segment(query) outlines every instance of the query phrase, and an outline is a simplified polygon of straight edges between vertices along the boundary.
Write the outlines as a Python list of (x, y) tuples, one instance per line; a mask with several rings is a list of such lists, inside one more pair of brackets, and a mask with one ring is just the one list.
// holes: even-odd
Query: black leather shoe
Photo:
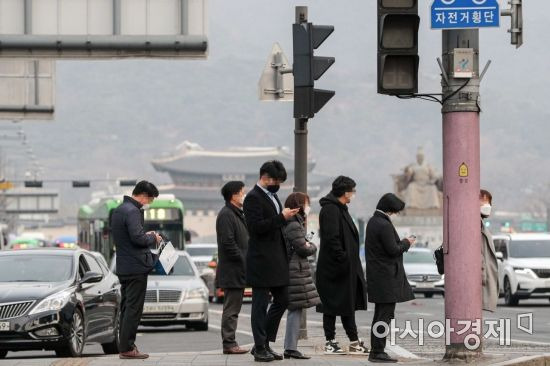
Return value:
[(285, 350), (284, 353), (284, 358), (287, 359), (292, 359), (290, 358), (299, 359), (309, 359), (312, 357), (308, 356), (307, 356), (296, 350)]
[(259, 362), (270, 362), (275, 360), (275, 357), (269, 352), (265, 349), (255, 349), (254, 354), (253, 352), (254, 357), (254, 361)]
[(271, 354), (274, 358), (276, 360), (283, 360), (283, 355), (280, 354), (274, 351), (269, 345), (270, 344), (266, 344), (265, 347), (266, 351)]
[(369, 362), (378, 363), (394, 363), (398, 362), (398, 360), (390, 357), (387, 353), (383, 352), (384, 353), (373, 353), (371, 352), (368, 359)]

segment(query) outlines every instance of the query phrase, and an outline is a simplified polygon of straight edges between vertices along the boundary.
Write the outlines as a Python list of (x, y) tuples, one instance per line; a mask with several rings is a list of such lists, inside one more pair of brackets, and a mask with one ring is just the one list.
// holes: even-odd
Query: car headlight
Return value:
[(532, 275), (534, 274), (532, 270), (528, 268), (516, 267), (514, 267), (514, 272), (517, 274), (528, 275)]
[(200, 288), (195, 288), (190, 290), (187, 295), (187, 298), (190, 299), (195, 299), (199, 298), (208, 299), (208, 291), (207, 289), (203, 287), (198, 287)]
[(62, 291), (49, 296), (41, 301), (30, 311), (29, 315), (35, 314), (48, 311), (56, 311), (61, 309), (67, 304), (71, 297), (72, 291), (68, 290)]

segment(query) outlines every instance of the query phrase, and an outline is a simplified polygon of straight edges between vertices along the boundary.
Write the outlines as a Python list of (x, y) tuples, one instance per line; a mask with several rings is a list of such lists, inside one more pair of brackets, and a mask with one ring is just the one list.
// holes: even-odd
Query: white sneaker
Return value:
[(334, 340), (330, 340), (326, 342), (324, 350), (324, 354), (329, 355), (341, 355), (345, 354), (344, 350), (341, 349), (338, 343)]
[(360, 339), (357, 341), (351, 342), (349, 346), (349, 354), (356, 355), (366, 355), (370, 354), (368, 349), (364, 344), (364, 342)]

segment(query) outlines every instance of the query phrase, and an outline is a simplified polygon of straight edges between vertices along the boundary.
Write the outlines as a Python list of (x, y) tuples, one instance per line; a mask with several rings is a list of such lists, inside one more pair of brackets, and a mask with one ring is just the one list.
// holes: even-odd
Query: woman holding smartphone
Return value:
[(310, 200), (307, 194), (299, 192), (294, 192), (289, 195), (285, 203), (285, 208), (300, 210), (298, 214), (289, 220), (284, 229), (284, 233), (288, 242), (290, 253), (289, 273), (290, 283), (288, 287), (289, 298), (286, 331), (284, 344), (285, 348), (284, 354), (284, 358), (303, 359), (311, 358), (301, 353), (297, 348), (302, 312), (302, 310), (321, 304), (321, 302), (314, 283), (308, 257), (316, 253), (317, 248), (314, 244), (310, 242), (306, 234), (305, 223), (310, 210)]
[(394, 194), (388, 193), (383, 196), (378, 203), (374, 214), (367, 224), (365, 245), (367, 289), (369, 302), (375, 303), (375, 309), (371, 331), (371, 352), (369, 356), (369, 362), (398, 362), (392, 358), (384, 351), (386, 344), (386, 337), (377, 337), (374, 333), (374, 329), (379, 334), (384, 334), (386, 324), (389, 330), (391, 319), (394, 319), (396, 303), (408, 301), (414, 299), (414, 295), (406, 276), (403, 264), (403, 254), (416, 242), (415, 235), (401, 240), (398, 236), (391, 219), (405, 208), (405, 203)]

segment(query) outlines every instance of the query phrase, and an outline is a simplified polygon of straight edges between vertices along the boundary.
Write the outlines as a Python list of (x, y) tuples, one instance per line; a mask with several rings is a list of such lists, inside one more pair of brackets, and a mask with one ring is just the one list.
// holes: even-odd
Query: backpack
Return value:
[(434, 252), (434, 258), (436, 262), (437, 270), (438, 268), (438, 273), (442, 275), (444, 274), (444, 262), (443, 245), (440, 245)]

